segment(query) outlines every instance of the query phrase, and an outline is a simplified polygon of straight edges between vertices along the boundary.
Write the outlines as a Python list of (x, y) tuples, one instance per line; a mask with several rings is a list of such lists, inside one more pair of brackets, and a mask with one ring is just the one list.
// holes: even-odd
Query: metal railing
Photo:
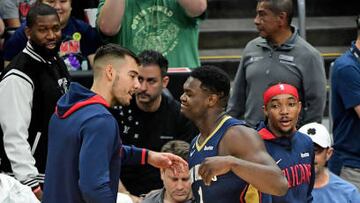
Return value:
[(297, 0), (298, 6), (298, 11), (299, 27), (299, 33), (302, 38), (306, 40), (306, 13), (305, 4), (305, 0)]

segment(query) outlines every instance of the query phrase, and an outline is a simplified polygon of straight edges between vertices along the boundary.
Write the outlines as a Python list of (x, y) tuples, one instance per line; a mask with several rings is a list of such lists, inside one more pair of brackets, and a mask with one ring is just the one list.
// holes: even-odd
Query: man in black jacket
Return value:
[(0, 94), (3, 99), (0, 100), (0, 119), (1, 129), (0, 134), (1, 166), (1, 170), (7, 172), (11, 173), (23, 184), (30, 186), (37, 197), (41, 200), (42, 192), (40, 185), (44, 180), (45, 165), (47, 152), (47, 138), (48, 124), (50, 117), (54, 111), (56, 103), (60, 96), (66, 92), (69, 84), (69, 74), (64, 63), (57, 55), (59, 48), (59, 41), (61, 37), (61, 29), (59, 17), (55, 9), (47, 5), (40, 3), (31, 8), (27, 17), (26, 23), (26, 34), (29, 40), (25, 49), (15, 57), (4, 71), (0, 77)]

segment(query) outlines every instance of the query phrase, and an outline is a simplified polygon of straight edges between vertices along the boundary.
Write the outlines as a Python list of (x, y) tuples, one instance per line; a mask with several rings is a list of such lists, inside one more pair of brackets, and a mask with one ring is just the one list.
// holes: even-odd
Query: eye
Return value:
[(147, 83), (151, 84), (155, 84), (157, 82), (153, 79), (151, 79), (147, 81), (149, 82)]

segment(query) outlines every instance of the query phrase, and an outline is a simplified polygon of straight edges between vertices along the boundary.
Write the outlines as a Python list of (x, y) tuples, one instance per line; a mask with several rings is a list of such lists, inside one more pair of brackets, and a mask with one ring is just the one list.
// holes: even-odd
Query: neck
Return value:
[(295, 130), (292, 130), (288, 132), (286, 132), (278, 130), (275, 128), (269, 123), (267, 123), (266, 127), (267, 125), (267, 127), (273, 135), (279, 138), (282, 137), (288, 137), (286, 138), (292, 137), (290, 136), (296, 132), (296, 128)]
[(328, 184), (329, 180), (329, 173), (326, 167), (325, 169), (324, 167), (323, 171), (318, 174), (316, 174), (315, 182), (314, 184), (314, 188), (319, 188), (323, 187)]
[(106, 87), (105, 85), (99, 85), (100, 82), (98, 82), (94, 80), (92, 87), (91, 86), (91, 91), (92, 91), (97, 94), (104, 98), (107, 103), (111, 106), (114, 106), (114, 100), (109, 91), (110, 87)]
[(277, 35), (276, 35), (271, 39), (270, 40), (271, 43), (275, 46), (279, 46), (283, 44), (292, 36), (292, 32), (290, 27), (288, 28), (283, 28), (283, 30), (278, 32)]
[(164, 196), (163, 203), (182, 203), (180, 202), (179, 202), (171, 198), (171, 196), (167, 194), (167, 193), (165, 190)]
[(215, 112), (207, 112), (207, 114), (206, 115), (202, 115), (202, 119), (195, 121), (195, 124), (198, 128), (200, 132), (201, 138), (204, 138), (199, 140), (201, 142), (209, 136), (211, 136), (210, 135), (220, 122), (224, 115), (226, 114), (223, 109), (222, 109)]
[(139, 102), (137, 98), (136, 101), (137, 105), (139, 108), (140, 109), (145, 112), (153, 112), (157, 111), (160, 108), (162, 97), (161, 95), (158, 97), (153, 101), (146, 103)]

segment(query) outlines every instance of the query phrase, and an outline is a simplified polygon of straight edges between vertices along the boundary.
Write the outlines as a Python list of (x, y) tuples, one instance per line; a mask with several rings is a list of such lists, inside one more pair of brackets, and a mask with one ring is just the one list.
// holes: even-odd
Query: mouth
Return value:
[(142, 99), (146, 98), (150, 98), (150, 95), (149, 95), (145, 93), (138, 93), (135, 95), (139, 98), (143, 98)]
[(50, 42), (46, 44), (46, 47), (49, 49), (54, 49), (55, 48), (57, 43), (54, 41), (52, 42)]
[(174, 192), (173, 194), (176, 196), (182, 196), (180, 197), (185, 196), (188, 194), (185, 192)]
[(285, 126), (290, 126), (292, 122), (292, 120), (290, 119), (281, 119), (280, 121), (281, 125), (287, 127)]
[(181, 104), (181, 109), (186, 109), (188, 107), (182, 103)]

